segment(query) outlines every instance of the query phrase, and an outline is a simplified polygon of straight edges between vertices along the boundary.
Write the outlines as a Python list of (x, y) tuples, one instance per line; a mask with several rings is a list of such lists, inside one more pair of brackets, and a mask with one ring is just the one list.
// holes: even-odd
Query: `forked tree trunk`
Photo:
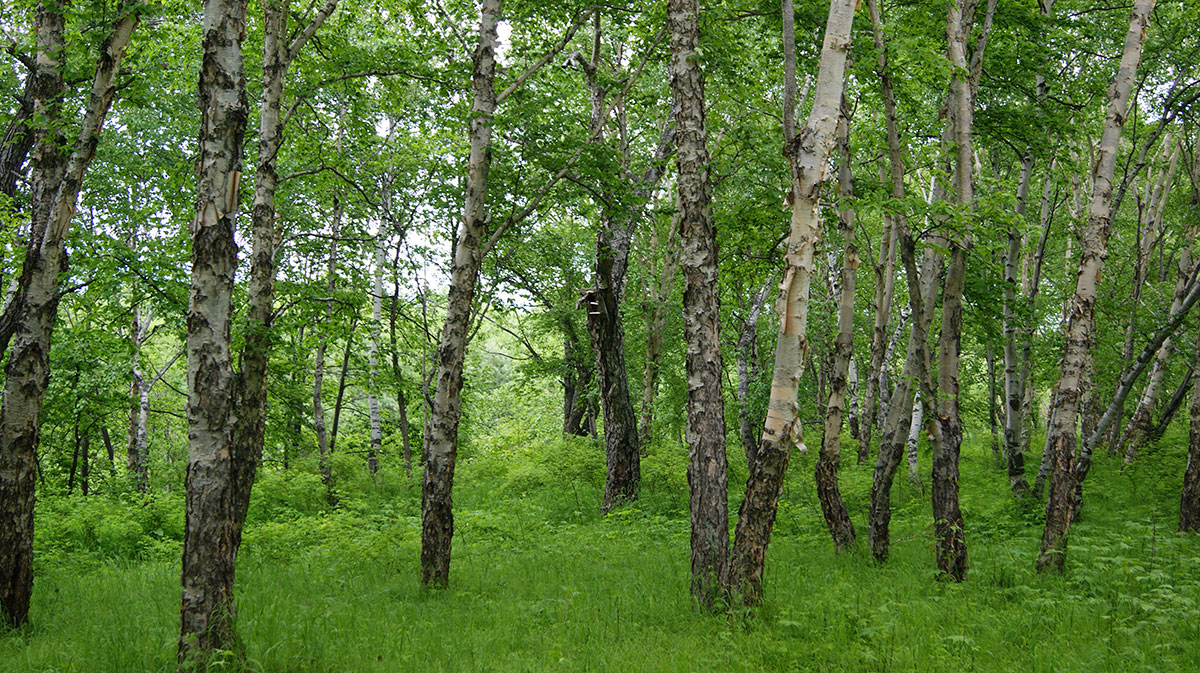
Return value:
[[(855, 210), (848, 205), (839, 210), (838, 229), (843, 239), (843, 258), (840, 274), (840, 294), (838, 306), (838, 332), (834, 346), (834, 358), (822, 441), (815, 468), (816, 489), (826, 523), (832, 536), (835, 548), (839, 552), (852, 546), (855, 540), (854, 529), (838, 488), (838, 474), (841, 450), (841, 434), (846, 397), (847, 377), (853, 354), (853, 322), (856, 276), (859, 260), (854, 235)], [(850, 167), (851, 159), (849, 140), (849, 106), (843, 95), (841, 120), (838, 127), (838, 145), (841, 157), (838, 179), (839, 200), (852, 201), (854, 197)]]
[(889, 552), (890, 540), (889, 536), (891, 512), (890, 495), (895, 473), (904, 452), (910, 429), (919, 428), (920, 421), (913, 423), (915, 389), (918, 379), (927, 377), (926, 324), (920, 317), (924, 311), (920, 288), (920, 275), (916, 267), (915, 246), (910, 230), (906, 227), (897, 230), (900, 257), (905, 269), (912, 322), (904, 367), (894, 390), (885, 420), (881, 427), (880, 447), (873, 475), (868, 521), (868, 531), (872, 554), (877, 561), (886, 561)]
[(23, 268), (16, 290), (4, 312), (11, 325), (0, 340), (0, 357), (7, 351), (2, 404), (0, 408), (0, 624), (19, 626), (27, 621), (32, 585), (32, 556), (36, 473), (41, 411), (49, 378), (51, 336), (57, 315), (60, 276), (67, 270), (66, 241), (85, 173), (94, 156), (106, 116), (115, 95), (115, 84), (126, 48), (137, 24), (141, 8), (139, 2), (114, 22), (102, 45), (76, 139), (68, 146), (61, 133), (68, 125), (61, 108), (66, 91), (63, 80), (65, 50), (63, 13), (59, 5), (39, 5), (36, 22), (37, 45), (36, 68), (32, 75), (33, 115), (38, 121), (30, 181), (31, 192), (30, 229)]
[(785, 153), (791, 168), (791, 224), (785, 260), (786, 266), (776, 307), (780, 316), (770, 400), (755, 463), (748, 476), (744, 499), (740, 508), (730, 563), (730, 585), (735, 603), (758, 604), (762, 599), (765, 558), (793, 443), (799, 437), (798, 388), (808, 351), (807, 322), (815, 248), (820, 237), (819, 190), (827, 175), (827, 164), (835, 144), (852, 22), (857, 0), (831, 0), (812, 108), (806, 128), (786, 144)]
[(1118, 145), (1141, 52), (1142, 41), (1155, 0), (1135, 0), (1120, 65), (1110, 94), (1105, 126), (1094, 171), (1094, 192), (1087, 226), (1081, 238), (1081, 257), (1066, 334), (1067, 339), (1054, 398), (1053, 421), (1048, 434), (1050, 457), (1049, 494), (1046, 518), (1037, 566), (1042, 571), (1061, 571), (1064, 565), (1068, 534), (1074, 506), (1074, 467), (1080, 386), (1091, 355), (1092, 329), (1097, 288), (1107, 250), (1107, 243), (1111, 219), (1110, 207), (1113, 194), (1112, 182)]
[(688, 475), (691, 534), (691, 594), (702, 607), (710, 609), (721, 596), (728, 571), (728, 531), (727, 472), (721, 354), (715, 241), (710, 204), (712, 187), (709, 172), (703, 74), (700, 70), (699, 39), (699, 6), (697, 0), (668, 0), (668, 26), (671, 55), (669, 71), (675, 106), (677, 189), (680, 218), (680, 264), (685, 282), (683, 302), (688, 390), (686, 438), (689, 449)]
[(234, 568), (263, 442), (275, 276), (274, 257), (274, 196), (277, 183), (275, 161), (283, 137), (280, 110), (284, 77), (289, 63), (335, 8), (337, 0), (328, 0), (286, 44), (288, 10), (286, 2), (265, 2), (263, 78), (255, 191), (252, 219), (253, 242), (248, 299), (248, 310), (240, 373), (234, 373), (230, 349), (233, 275), (238, 263), (235, 233), (239, 199), (243, 140), (248, 113), (241, 44), (245, 31), (245, 0), (206, 0), (203, 22), (204, 63), (200, 83), (201, 128), (198, 167), (197, 212), (192, 224), (192, 282), (187, 334), (189, 450), (182, 580), (181, 626), (178, 656), (181, 664), (206, 659), (213, 651), (235, 649)]

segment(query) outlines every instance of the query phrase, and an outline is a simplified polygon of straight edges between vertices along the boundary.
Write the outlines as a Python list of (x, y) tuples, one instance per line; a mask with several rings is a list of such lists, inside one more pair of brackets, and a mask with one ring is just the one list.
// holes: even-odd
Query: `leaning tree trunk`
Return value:
[(1107, 251), (1107, 243), (1111, 219), (1110, 207), (1113, 194), (1112, 179), (1121, 132), (1140, 57), (1143, 38), (1155, 0), (1135, 0), (1120, 65), (1110, 95), (1107, 117), (1094, 171), (1094, 192), (1087, 226), (1081, 238), (1081, 257), (1066, 334), (1067, 340), (1061, 365), (1060, 378), (1054, 397), (1053, 422), (1048, 434), (1049, 449), (1052, 453), (1049, 478), (1050, 492), (1040, 552), (1036, 566), (1042, 571), (1061, 571), (1064, 565), (1068, 531), (1073, 514), (1074, 492), (1074, 466), (1080, 385), (1091, 354), (1091, 339), (1097, 288)]
[[(838, 308), (838, 332), (834, 346), (834, 360), (821, 447), (816, 461), (815, 478), (818, 498), (836, 550), (840, 552), (853, 545), (855, 538), (854, 529), (838, 488), (838, 474), (841, 450), (841, 434), (846, 397), (847, 377), (853, 354), (853, 320), (856, 277), (859, 260), (854, 235), (855, 210), (847, 206), (839, 211), (838, 228), (843, 240), (843, 260), (840, 273), (840, 294)], [(851, 159), (849, 140), (849, 107), (843, 95), (841, 120), (838, 129), (838, 144), (841, 156), (838, 180), (838, 200), (851, 201), (854, 197), (850, 167)]]
[[(1146, 441), (1152, 425), (1152, 418), (1167, 371), (1169, 360), (1173, 352), (1173, 342), (1169, 336), (1157, 350), (1151, 371), (1134, 412), (1126, 427), (1120, 443), (1125, 446), (1124, 464), (1129, 465), (1135, 458), (1141, 445)], [(1194, 225), (1186, 234), (1186, 242), (1180, 254), (1177, 270), (1177, 276), (1170, 310), (1172, 315), (1178, 312), (1185, 298), (1193, 269), (1192, 242), (1200, 231)]]
[(704, 85), (699, 63), (699, 6), (696, 0), (668, 0), (668, 26), (671, 55), (669, 71), (675, 106), (677, 190), (680, 213), (680, 264), (685, 282), (683, 302), (688, 390), (686, 438), (689, 448), (688, 478), (691, 531), (691, 593), (701, 606), (710, 609), (722, 594), (728, 571), (728, 521), (724, 407), (719, 326), (716, 247), (710, 207), (711, 187), (706, 131)]
[(755, 604), (762, 600), (765, 558), (793, 442), (799, 437), (798, 388), (808, 350), (807, 321), (815, 248), (820, 235), (819, 190), (827, 175), (827, 163), (835, 144), (850, 36), (856, 0), (831, 0), (812, 108), (806, 128), (788, 142), (784, 150), (791, 166), (791, 219), (785, 270), (777, 306), (780, 318), (770, 399), (764, 429), (739, 513), (730, 565), (730, 586), (736, 602)]
[(492, 118), (496, 109), (495, 81), (497, 33), (502, 0), (482, 0), (479, 39), (474, 55), (472, 77), (473, 101), (469, 135), (470, 152), (468, 160), (463, 217), (450, 270), (450, 281), (445, 320), (437, 355), (438, 367), (435, 390), (425, 432), (426, 465), (422, 496), (422, 545), (421, 552), (422, 584), (443, 588), (448, 582), (453, 527), (452, 488), (457, 451), (457, 436), (461, 410), (462, 374), (468, 338), (472, 303), (487, 230), (486, 196), (491, 157)]
[(106, 116), (116, 93), (115, 85), (125, 51), (138, 21), (141, 6), (134, 6), (116, 20), (102, 46), (76, 140), (71, 144), (69, 153), (63, 153), (62, 129), (67, 125), (61, 108), (65, 92), (63, 77), (65, 51), (63, 14), (59, 7), (41, 5), (37, 14), (37, 66), (31, 76), (35, 120), (39, 120), (30, 181), (32, 196), (29, 238), (18, 288), (4, 312), (7, 319), (11, 316), (13, 329), (4, 335), (0, 355), (8, 351), (0, 418), (0, 624), (23, 625), (27, 620), (32, 587), (32, 556), (36, 473), (41, 410), (49, 380), (49, 351), (59, 300), (59, 278), (67, 269), (66, 240), (85, 173), (94, 156)]

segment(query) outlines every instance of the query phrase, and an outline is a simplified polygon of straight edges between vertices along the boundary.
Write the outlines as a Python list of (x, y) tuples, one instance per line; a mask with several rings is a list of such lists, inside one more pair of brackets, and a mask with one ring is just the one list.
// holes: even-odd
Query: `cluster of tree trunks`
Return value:
[(25, 133), (14, 145), (6, 148), (4, 185), (8, 194), (10, 175), (24, 163), (24, 153), (31, 150), (29, 229), (23, 267), (0, 318), (0, 353), (8, 353), (0, 418), (0, 621), (17, 627), (27, 621), (32, 585), (32, 555), (37, 451), (40, 431), (39, 419), (50, 375), (50, 345), (60, 297), (59, 278), (67, 269), (66, 239), (76, 208), (84, 174), (94, 157), (106, 117), (113, 102), (123, 57), (140, 18), (141, 2), (125, 6), (101, 44), (75, 141), (67, 144), (65, 133), (70, 124), (64, 117), (66, 53), (64, 8), (56, 4), (39, 3), (36, 22), (36, 53), (30, 60), (22, 108), (29, 105), (28, 126), (18, 117), (17, 124), (28, 130), (11, 129), (5, 135)]

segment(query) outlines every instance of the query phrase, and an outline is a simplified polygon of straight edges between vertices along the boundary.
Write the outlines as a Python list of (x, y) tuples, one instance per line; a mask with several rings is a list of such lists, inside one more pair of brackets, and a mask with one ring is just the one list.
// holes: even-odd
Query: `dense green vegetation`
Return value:
[[(987, 445), (973, 440), (963, 452), (963, 501), (972, 553), (972, 580), (962, 585), (938, 581), (933, 570), (928, 496), (906, 483), (896, 488), (893, 553), (886, 565), (877, 565), (863, 548), (835, 556), (812, 489), (812, 456), (795, 460), (777, 522), (768, 574), (769, 603), (754, 612), (718, 618), (694, 611), (688, 593), (685, 447), (665, 442), (647, 456), (641, 500), (602, 518), (595, 512), (604, 477), (601, 451), (589, 439), (559, 439), (555, 426), (531, 413), (476, 430), (456, 495), (455, 580), (447, 592), (422, 590), (418, 580), (420, 486), (389, 460), (374, 487), (360, 461), (340, 463), (340, 505), (329, 506), (315, 468), (265, 472), (257, 485), (239, 563), (239, 632), (247, 671), (848, 671), (1192, 671), (1200, 643), (1200, 539), (1174, 532), (1184, 439), (1174, 430), (1144, 459), (1122, 473), (1118, 460), (1102, 460), (1094, 473), (1086, 511), (1072, 534), (1072, 558), (1065, 578), (1039, 576), (1031, 563), (1041, 528), (1041, 505), (1012, 499)], [(182, 501), (177, 491), (147, 495), (50, 496), (39, 500), (37, 589), (29, 629), (0, 637), (1, 671), (170, 671), (175, 666)], [(871, 470), (850, 465), (843, 469), (843, 493), (856, 524), (863, 525)]]
[(1200, 653), (1200, 263), (1200, 4), (1187, 0), (1072, 0), (547, 2), (543, 0), (206, 0), (203, 11), (180, 0), (6, 0), (0, 37), (0, 673), (223, 670), (286, 673), (361, 671), (1197, 671)]

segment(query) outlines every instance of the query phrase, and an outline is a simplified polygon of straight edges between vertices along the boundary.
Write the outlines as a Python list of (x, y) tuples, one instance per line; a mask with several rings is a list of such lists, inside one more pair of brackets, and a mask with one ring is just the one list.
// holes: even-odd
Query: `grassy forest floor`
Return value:
[[(239, 619), (245, 670), (278, 672), (423, 671), (1123, 671), (1200, 671), (1200, 538), (1175, 534), (1185, 438), (1171, 433), (1134, 467), (1121, 473), (1118, 460), (1102, 457), (1089, 479), (1084, 513), (1071, 535), (1067, 575), (1043, 578), (1033, 571), (1043, 505), (1009, 498), (1006, 478), (978, 438), (964, 448), (962, 490), (971, 568), (965, 585), (939, 582), (933, 570), (929, 500), (900, 474), (894, 497), (892, 558), (878, 566), (865, 549), (865, 516), (871, 471), (850, 461), (842, 470), (843, 492), (860, 536), (859, 548), (841, 557), (833, 553), (812, 488), (813, 455), (794, 460), (768, 559), (765, 606), (728, 619), (695, 612), (688, 597), (687, 499), (683, 447), (658, 448), (644, 462), (643, 498), (603, 519), (597, 513), (603, 472), (601, 448), (584, 439), (491, 437), (489, 450), (465, 447), (456, 485), (456, 532), (450, 589), (426, 592), (418, 584), (419, 482), (388, 471), (374, 487), (356, 458), (338, 456), (340, 505), (331, 508), (313, 471), (265, 471), (257, 485), (238, 570)], [(35, 600), (28, 629), (0, 635), (0, 671), (136, 672), (173, 670), (178, 617), (182, 500), (177, 491), (142, 500), (111, 496), (43, 497), (39, 503)], [(736, 515), (745, 468), (741, 452), (731, 448), (731, 507)]]

